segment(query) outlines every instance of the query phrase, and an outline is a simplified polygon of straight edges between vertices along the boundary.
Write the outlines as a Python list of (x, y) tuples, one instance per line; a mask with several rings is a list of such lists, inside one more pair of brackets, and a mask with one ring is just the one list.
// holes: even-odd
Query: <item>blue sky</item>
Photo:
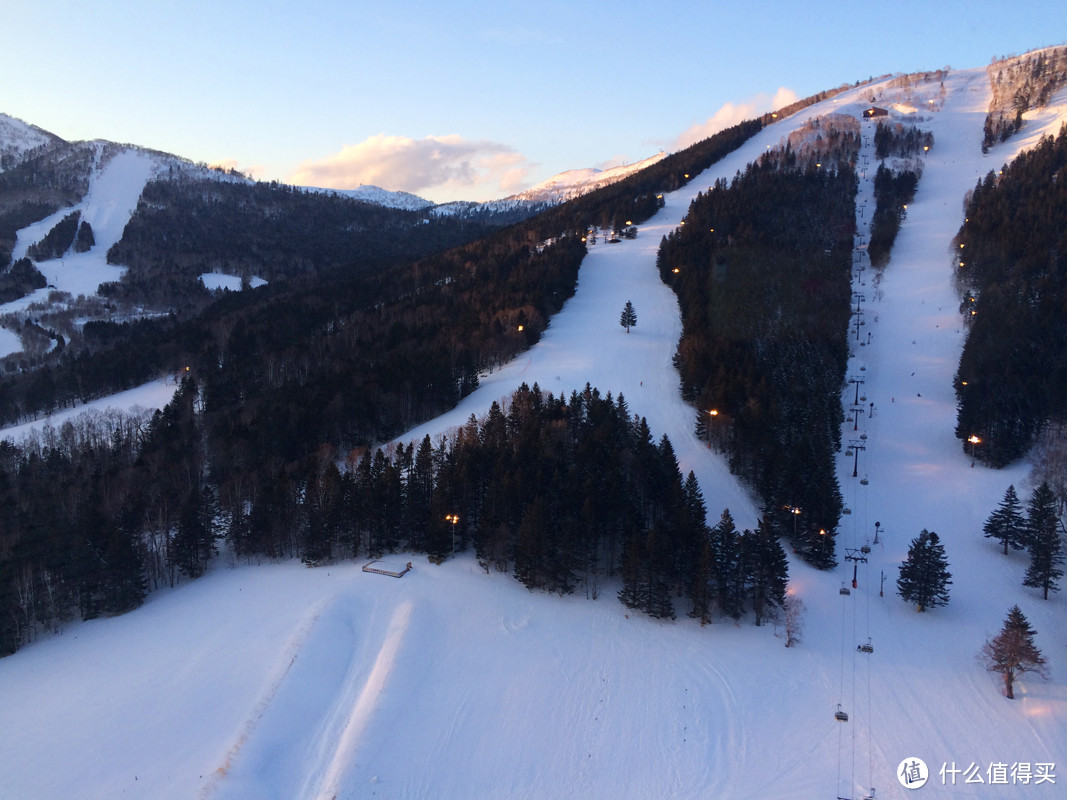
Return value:
[(4, 13), (4, 45), (0, 49), (0, 110), (71, 140), (102, 138), (171, 152), (198, 161), (227, 164), (262, 179), (350, 188), (363, 182), (416, 193), (433, 200), (495, 198), (516, 192), (566, 169), (609, 166), (676, 149), (694, 137), (790, 99), (877, 75), (930, 69), (983, 67), (994, 57), (1067, 42), (1067, 15), (1061, 0), (1019, 3), (896, 0), (892, 3), (788, 2), (528, 2), (333, 2), (266, 0), (257, 2), (16, 0)]

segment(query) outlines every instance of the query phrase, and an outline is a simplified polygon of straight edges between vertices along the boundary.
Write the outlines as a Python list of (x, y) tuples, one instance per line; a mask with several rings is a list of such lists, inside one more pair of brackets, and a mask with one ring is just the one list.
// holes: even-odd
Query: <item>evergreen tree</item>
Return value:
[(761, 625), (765, 616), (775, 608), (783, 608), (788, 580), (788, 559), (768, 519), (764, 516), (755, 532), (746, 531), (744, 537), (747, 553), (745, 560), (747, 571), (747, 579), (756, 625)]
[(169, 557), (172, 565), (187, 577), (194, 578), (202, 575), (214, 550), (214, 539), (210, 511), (211, 506), (209, 490), (202, 491), (193, 487), (186, 497), (179, 515), (178, 528), (170, 544)]
[(647, 532), (647, 550), (649, 554), (649, 599), (646, 613), (655, 618), (675, 618), (672, 596), (672, 555), (669, 538), (663, 523), (657, 522)]
[(650, 591), (647, 545), (645, 538), (638, 533), (629, 537), (624, 549), (621, 566), (622, 586), (618, 594), (619, 599), (627, 608), (643, 610), (649, 607)]
[(714, 562), (710, 538), (705, 534), (697, 559), (693, 562), (693, 573), (690, 583), (689, 597), (691, 602), (691, 609), (688, 616), (699, 620), (702, 626), (711, 622), (711, 611), (713, 599)]
[(1013, 549), (1019, 550), (1024, 548), (1025, 544), (1026, 520), (1021, 511), (1021, 504), (1013, 485), (1009, 485), (1002, 502), (990, 515), (985, 524), (983, 529), (985, 537), (998, 539), (1002, 543), (1004, 555), (1008, 553), (1009, 546)]
[(1023, 582), (1025, 586), (1042, 589), (1044, 599), (1048, 599), (1049, 591), (1059, 591), (1058, 581), (1063, 575), (1062, 565), (1064, 557), (1058, 527), (1057, 501), (1047, 482), (1043, 482), (1033, 493), (1028, 504), (1028, 515), (1026, 525), (1026, 544), (1030, 554), (1031, 562)]
[(1014, 699), (1013, 684), (1017, 675), (1028, 672), (1047, 678), (1046, 662), (1033, 640), (1035, 631), (1016, 604), (1010, 610), (1001, 632), (991, 640), (987, 640), (982, 651), (987, 670), (1000, 673), (1003, 677), (1007, 699)]
[(712, 527), (710, 536), (712, 557), (714, 566), (715, 596), (721, 613), (734, 619), (739, 619), (743, 612), (743, 593), (744, 579), (743, 556), (740, 545), (740, 536), (728, 508), (723, 510), (719, 523)]
[(911, 542), (907, 560), (901, 564), (899, 577), (897, 581), (898, 592), (904, 601), (917, 605), (917, 611), (922, 612), (929, 608), (948, 604), (948, 586), (952, 583), (944, 548), (937, 534), (923, 529), (918, 537)]
[(630, 328), (636, 326), (637, 318), (636, 313), (631, 301), (627, 301), (621, 314), (620, 319), (620, 325), (625, 328), (625, 329), (628, 334)]

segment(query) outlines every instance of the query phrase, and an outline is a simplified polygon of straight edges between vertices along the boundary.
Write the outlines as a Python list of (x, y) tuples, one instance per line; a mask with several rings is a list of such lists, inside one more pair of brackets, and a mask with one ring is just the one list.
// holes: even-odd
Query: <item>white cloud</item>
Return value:
[(772, 95), (761, 93), (738, 103), (728, 102), (704, 122), (694, 124), (677, 138), (672, 149), (679, 150), (704, 139), (720, 131), (746, 120), (783, 107), (792, 103), (799, 99), (794, 91), (785, 87), (781, 87)]
[(489, 141), (471, 141), (455, 135), (417, 139), (379, 134), (354, 145), (346, 145), (338, 152), (322, 159), (305, 161), (286, 179), (291, 184), (348, 190), (366, 183), (394, 191), (404, 191), (445, 200), (460, 199), (492, 199), (520, 191), (531, 166), (526, 158), (509, 146)]

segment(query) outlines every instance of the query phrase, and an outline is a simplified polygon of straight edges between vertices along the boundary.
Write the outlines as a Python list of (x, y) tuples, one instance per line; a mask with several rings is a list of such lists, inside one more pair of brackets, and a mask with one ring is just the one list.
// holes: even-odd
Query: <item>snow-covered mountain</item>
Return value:
[(603, 169), (594, 168), (576, 169), (565, 171), (525, 191), (496, 200), (477, 203), (463, 201), (439, 204), (433, 211), (440, 214), (468, 212), (475, 208), (491, 211), (508, 211), (525, 206), (538, 208), (556, 205), (596, 189), (616, 182), (660, 161), (667, 153), (661, 152), (635, 163)]
[(545, 202), (559, 203), (621, 180), (662, 160), (667, 154), (661, 151), (654, 155), (631, 164), (620, 165), (603, 169), (591, 168), (567, 170), (523, 192), (513, 195), (514, 199), (540, 203)]
[[(681, 330), (677, 302), (658, 277), (654, 259), (660, 238), (680, 224), (695, 194), (735, 172), (817, 116), (840, 114), (859, 120), (874, 96), (892, 120), (916, 124), (935, 135), (918, 190), (881, 281), (864, 292), (870, 341), (855, 345), (849, 370), (862, 370), (873, 413), (857, 420), (865, 437), (860, 481), (842, 452), (837, 472), (851, 514), (844, 521), (839, 550), (871, 546), (867, 560), (822, 573), (792, 559), (790, 592), (806, 604), (802, 642), (789, 650), (773, 628), (725, 621), (702, 628), (695, 620), (655, 621), (625, 610), (608, 585), (597, 600), (530, 593), (509, 575), (486, 574), (468, 554), (437, 567), (412, 554), (413, 570), (400, 580), (364, 572), (351, 563), (308, 569), (296, 562), (250, 567), (222, 558), (202, 580), (152, 596), (142, 608), (121, 617), (77, 624), (0, 661), (0, 785), (11, 797), (294, 798), (740, 798), (909, 798), (907, 765), (926, 762), (929, 797), (1059, 798), (1067, 776), (1067, 652), (1063, 643), (1065, 600), (1021, 587), (1026, 555), (1002, 556), (980, 529), (1009, 483), (1029, 491), (1026, 463), (997, 471), (971, 465), (956, 440), (953, 377), (963, 339), (948, 247), (961, 221), (963, 197), (977, 180), (1067, 121), (1067, 91), (1025, 116), (1020, 134), (982, 154), (982, 131), (992, 91), (984, 68), (950, 72), (941, 81), (885, 82), (846, 92), (771, 126), (674, 194), (633, 240), (593, 246), (581, 268), (578, 289), (535, 348), (491, 376), (459, 408), (402, 438), (439, 437), (526, 381), (559, 395), (589, 383), (625, 397), (632, 412), (647, 417), (654, 437), (669, 434), (683, 471), (696, 472), (712, 518), (728, 506), (740, 526), (753, 526), (759, 509), (720, 459), (697, 439), (670, 360)], [(1010, 702), (975, 657), (1014, 603), (1024, 608), (1049, 663), (1049, 681), (1023, 676)], [(895, 595), (894, 582), (910, 541), (924, 528), (939, 532), (954, 576), (949, 606), (919, 615)], [(625, 299), (635, 300), (641, 323), (627, 336), (615, 322)], [(872, 204), (871, 176), (861, 178), (859, 203)], [(869, 140), (861, 153), (873, 164)]]
[(59, 138), (37, 127), (0, 112), (0, 172), (20, 161), (25, 154), (35, 148), (58, 141)]
[(436, 203), (407, 192), (386, 190), (372, 185), (361, 185), (354, 189), (319, 189), (312, 187), (302, 187), (309, 191), (323, 191), (386, 207), (405, 210), (418, 211), (434, 207)]

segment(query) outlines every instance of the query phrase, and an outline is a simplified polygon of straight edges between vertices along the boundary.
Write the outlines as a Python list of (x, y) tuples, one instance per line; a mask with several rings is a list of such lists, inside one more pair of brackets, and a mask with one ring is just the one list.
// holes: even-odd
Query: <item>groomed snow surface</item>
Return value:
[[(1062, 595), (1047, 600), (1021, 586), (1026, 554), (1001, 555), (980, 528), (1011, 482), (1027, 497), (1026, 464), (998, 472), (971, 465), (954, 438), (955, 406), (951, 381), (963, 339), (951, 277), (950, 240), (960, 225), (963, 196), (980, 176), (1008, 161), (1023, 139), (983, 156), (979, 147), (990, 88), (982, 69), (950, 74), (943, 107), (935, 84), (905, 91), (865, 86), (764, 130), (741, 150), (674, 195), (634, 241), (594, 246), (581, 269), (578, 290), (535, 348), (492, 376), (455, 411), (403, 438), (437, 437), (527, 381), (557, 395), (590, 384), (626, 397), (632, 412), (648, 417), (654, 436), (670, 435), (684, 472), (696, 471), (714, 523), (725, 505), (745, 528), (756, 523), (756, 506), (718, 458), (693, 437), (693, 410), (681, 404), (670, 358), (680, 330), (676, 301), (658, 279), (653, 259), (661, 236), (678, 224), (696, 192), (729, 177), (812, 116), (833, 111), (858, 115), (875, 92), (882, 107), (917, 107), (936, 140), (885, 277), (877, 288), (866, 269), (864, 341), (849, 366), (875, 410), (859, 424), (867, 438), (853, 479), (853, 457), (840, 456), (840, 478), (848, 507), (837, 553), (880, 535), (849, 597), (837, 590), (853, 577), (851, 563), (825, 574), (791, 561), (791, 590), (805, 602), (803, 641), (788, 650), (775, 628), (723, 621), (704, 628), (685, 617), (663, 623), (626, 611), (609, 585), (598, 600), (531, 593), (507, 575), (483, 573), (469, 552), (436, 567), (413, 555), (414, 569), (401, 579), (366, 573), (355, 563), (308, 569), (297, 563), (231, 566), (223, 557), (203, 579), (150, 596), (143, 608), (121, 617), (75, 625), (0, 662), (0, 796), (18, 798), (782, 798), (863, 798), (875, 786), (878, 799), (911, 796), (896, 777), (904, 758), (922, 758), (932, 773), (918, 797), (1061, 798), (1067, 781), (1067, 668)], [(1017, 602), (1031, 621), (1050, 666), (1049, 682), (1023, 676), (1012, 702), (975, 656)], [(940, 533), (954, 578), (949, 606), (918, 614), (895, 595), (897, 568), (922, 527)], [(988, 785), (998, 766), (1053, 764), (1053, 781)], [(939, 771), (946, 762), (986, 782), (943, 786)], [(617, 322), (626, 299), (635, 303), (639, 325), (626, 334)], [(1031, 120), (1029, 129), (1059, 130), (1053, 114)], [(869, 635), (874, 653), (856, 652)], [(860, 191), (873, 210), (869, 181)], [(838, 703), (851, 720), (835, 722)]]

